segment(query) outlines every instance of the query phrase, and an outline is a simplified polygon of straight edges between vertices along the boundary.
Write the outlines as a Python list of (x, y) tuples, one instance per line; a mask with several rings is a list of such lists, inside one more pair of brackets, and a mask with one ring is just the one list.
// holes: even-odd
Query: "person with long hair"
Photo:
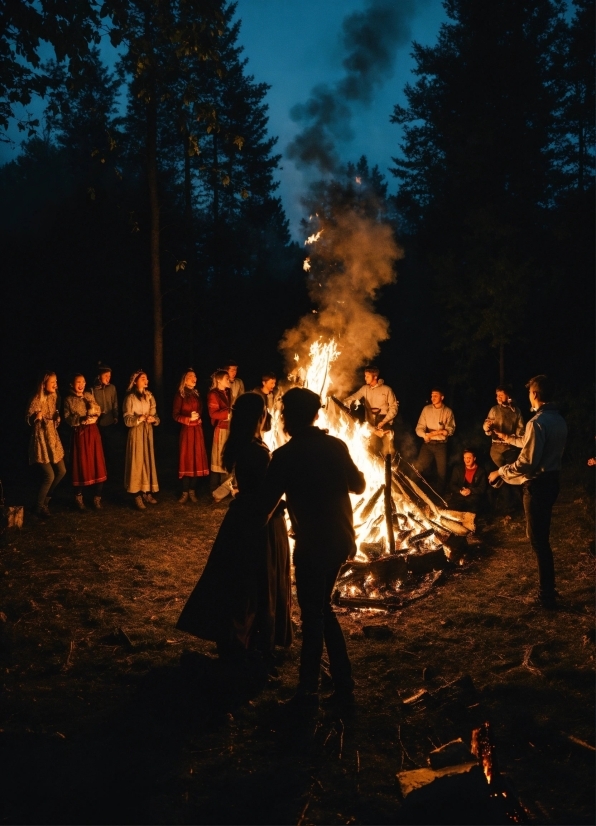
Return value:
[(135, 506), (140, 510), (144, 510), (147, 503), (158, 504), (152, 494), (159, 491), (154, 449), (153, 427), (159, 425), (159, 418), (156, 411), (156, 402), (154, 396), (147, 388), (149, 383), (147, 373), (143, 370), (137, 370), (131, 376), (123, 405), (124, 423), (129, 429), (127, 442), (124, 479), (126, 490), (133, 496)]
[(197, 478), (207, 476), (209, 471), (202, 426), (202, 402), (196, 388), (197, 378), (194, 369), (188, 369), (182, 376), (173, 403), (173, 418), (181, 425), (179, 441), (179, 461), (178, 476), (182, 481), (182, 491), (178, 501), (183, 504), (190, 500), (193, 504), (197, 502), (195, 490)]
[(97, 422), (102, 410), (91, 391), (85, 392), (86, 380), (81, 373), (74, 375), (70, 387), (70, 392), (64, 401), (64, 412), (65, 420), (72, 429), (71, 452), (71, 463), (72, 481), (75, 491), (75, 503), (80, 512), (86, 509), (83, 497), (83, 488), (92, 486), (94, 509), (100, 510), (103, 485), (107, 478), (105, 459)]
[(210, 419), (214, 430), (211, 454), (211, 482), (212, 488), (217, 488), (228, 474), (223, 464), (223, 450), (229, 434), (229, 429), (231, 412), (230, 379), (226, 370), (217, 370), (211, 375), (212, 382), (207, 397), (207, 403)]
[(29, 404), (27, 412), (27, 422), (33, 429), (29, 443), (29, 464), (39, 464), (42, 471), (42, 482), (37, 495), (36, 512), (40, 518), (50, 518), (49, 503), (56, 488), (66, 473), (64, 458), (64, 450), (58, 432), (60, 421), (57, 377), (55, 372), (48, 371), (43, 375)]
[(260, 515), (260, 493), (271, 457), (268, 449), (259, 436), (267, 412), (262, 396), (248, 392), (237, 399), (227, 441), (223, 453), (223, 463), (229, 473), (235, 472), (238, 491), (225, 516), (202, 575), (187, 602), (177, 623), (177, 628), (200, 638), (215, 641), (221, 657), (233, 662), (244, 661), (249, 651), (255, 649), (261, 652), (267, 666), (271, 667), (274, 645), (290, 645), (292, 634), (290, 615), (290, 563), (288, 539), (282, 506), (277, 508), (266, 526)]

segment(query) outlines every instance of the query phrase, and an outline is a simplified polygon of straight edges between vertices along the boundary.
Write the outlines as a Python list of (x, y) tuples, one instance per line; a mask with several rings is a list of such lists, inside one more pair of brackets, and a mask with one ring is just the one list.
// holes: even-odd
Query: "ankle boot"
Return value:
[(101, 500), (101, 496), (94, 496), (93, 500), (94, 510), (98, 510), (102, 509)]
[(189, 497), (189, 493), (185, 491), (179, 496), (178, 501), (179, 504), (184, 504), (188, 501)]
[(154, 505), (158, 504), (157, 500), (152, 496), (151, 492), (145, 492), (147, 493), (143, 493), (143, 499), (145, 503), (155, 504)]
[(195, 490), (191, 489), (190, 489), (188, 493), (189, 498), (191, 503), (195, 504), (199, 502), (198, 501)]
[(138, 493), (134, 498), (135, 507), (140, 510), (142, 510), (146, 509), (146, 506), (143, 500), (142, 494)]
[(35, 513), (40, 519), (44, 519), (51, 518), (51, 514), (46, 504), (40, 505), (38, 504), (35, 509)]
[(75, 496), (75, 502), (76, 506), (79, 511), (83, 511), (87, 509), (84, 502), (82, 493), (77, 493)]

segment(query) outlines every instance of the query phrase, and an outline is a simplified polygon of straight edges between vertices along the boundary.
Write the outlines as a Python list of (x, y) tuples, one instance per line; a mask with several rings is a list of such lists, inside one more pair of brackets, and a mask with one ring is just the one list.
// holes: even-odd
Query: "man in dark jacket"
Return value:
[(320, 397), (307, 389), (293, 388), (283, 396), (284, 427), (292, 439), (274, 452), (265, 483), (265, 499), (267, 514), (273, 512), (281, 496), (285, 493), (296, 541), (294, 561), (298, 602), (301, 610), (302, 642), (298, 690), (290, 702), (295, 707), (318, 707), (319, 671), (324, 644), (326, 646), (335, 690), (333, 700), (343, 702), (352, 700), (354, 684), (344, 636), (331, 604), (331, 598), (341, 564), (356, 553), (352, 508), (349, 493), (362, 493), (365, 488), (364, 476), (355, 465), (344, 442), (313, 426), (320, 407)]
[(463, 463), (457, 465), (453, 471), (450, 484), (450, 494), (448, 498), (449, 505), (451, 509), (477, 514), (487, 489), (487, 477), (483, 468), (479, 466), (474, 451), (467, 449), (463, 453)]

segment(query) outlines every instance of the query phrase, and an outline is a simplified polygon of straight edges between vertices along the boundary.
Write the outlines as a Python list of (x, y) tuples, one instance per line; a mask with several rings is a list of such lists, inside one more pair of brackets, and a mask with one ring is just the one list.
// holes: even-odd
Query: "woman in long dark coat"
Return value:
[(203, 573), (182, 612), (176, 627), (200, 638), (217, 642), (219, 656), (242, 656), (249, 650), (257, 648), (267, 658), (271, 656), (275, 645), (289, 646), (292, 638), (290, 611), (291, 596), (289, 546), (283, 508), (279, 508), (264, 526), (259, 506), (260, 492), (271, 457), (259, 434), (265, 417), (265, 405), (261, 395), (245, 394), (236, 401), (228, 439), (224, 448), (223, 461), (228, 472), (235, 471), (238, 493), (226, 513)]

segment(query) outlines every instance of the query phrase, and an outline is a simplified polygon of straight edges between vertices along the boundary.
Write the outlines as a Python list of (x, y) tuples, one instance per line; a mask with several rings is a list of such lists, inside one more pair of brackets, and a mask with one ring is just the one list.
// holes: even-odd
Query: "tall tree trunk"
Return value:
[(187, 291), (188, 333), (188, 350), (189, 364), (194, 364), (194, 322), (195, 304), (194, 283), (195, 265), (196, 261), (195, 257), (192, 204), (192, 193), (191, 164), (189, 152), (189, 141), (187, 129), (183, 133), (184, 165), (184, 192), (185, 202), (184, 206), (185, 226), (188, 249), (186, 271)]
[(214, 279), (217, 286), (219, 279), (219, 245), (220, 241), (219, 236), (219, 184), (218, 177), (219, 173), (218, 166), (218, 152), (217, 135), (215, 131), (213, 134), (213, 259)]
[(505, 345), (501, 343), (499, 346), (499, 382), (502, 386), (505, 382)]
[(157, 162), (157, 106), (155, 80), (150, 84), (150, 96), (146, 106), (146, 139), (147, 173), (150, 208), (150, 259), (152, 286), (154, 331), (154, 384), (159, 402), (163, 389), (163, 316), (160, 259), (160, 211), (159, 206)]

